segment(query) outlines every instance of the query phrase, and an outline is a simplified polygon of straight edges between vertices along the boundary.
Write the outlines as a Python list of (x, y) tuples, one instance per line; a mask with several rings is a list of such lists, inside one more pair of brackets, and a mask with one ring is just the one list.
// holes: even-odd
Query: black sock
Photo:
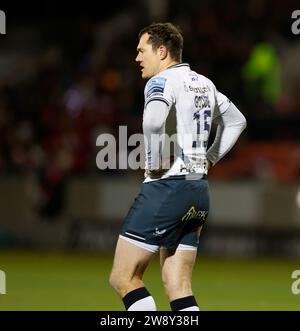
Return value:
[(188, 296), (174, 300), (170, 302), (171, 310), (173, 311), (177, 311), (191, 307), (197, 306), (198, 308), (198, 305), (194, 296), (192, 295), (190, 296)]
[[(149, 292), (145, 287), (141, 287), (131, 291), (124, 296), (123, 299), (122, 299), (126, 309), (127, 310), (135, 303), (139, 301), (148, 297), (150, 297), (151, 299), (150, 305), (152, 305), (153, 297), (152, 299), (151, 295)], [(147, 307), (148, 304), (149, 306), (149, 303), (147, 303), (144, 308), (143, 310), (148, 310)], [(147, 298), (146, 301), (149, 301)], [(148, 307), (151, 308), (153, 307)]]

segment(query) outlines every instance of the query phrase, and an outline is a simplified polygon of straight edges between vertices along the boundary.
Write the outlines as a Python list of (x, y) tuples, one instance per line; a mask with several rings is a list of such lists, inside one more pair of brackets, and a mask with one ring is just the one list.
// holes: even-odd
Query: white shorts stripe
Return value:
[(189, 245), (181, 244), (179, 244), (177, 248), (177, 250), (186, 250), (197, 251), (197, 247)]
[[(193, 251), (197, 251), (197, 247), (183, 244), (179, 244), (176, 249), (177, 250)], [(164, 247), (162, 245), (161, 249), (168, 249), (170, 248)]]
[(153, 253), (154, 253), (158, 252), (159, 248), (159, 246), (157, 245), (152, 245), (141, 242), (138, 241), (121, 235), (119, 235), (119, 238), (121, 238), (137, 246)]
[(125, 232), (125, 234), (126, 234), (133, 237), (143, 240), (145, 240), (145, 238), (138, 236), (128, 232)]

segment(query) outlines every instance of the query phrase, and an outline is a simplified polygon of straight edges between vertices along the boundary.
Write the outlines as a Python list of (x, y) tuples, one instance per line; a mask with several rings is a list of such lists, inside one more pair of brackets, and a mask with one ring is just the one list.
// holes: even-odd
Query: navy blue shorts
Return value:
[(196, 247), (198, 246), (200, 228), (205, 222), (207, 218), (209, 209), (209, 190), (207, 178), (192, 180), (185, 179), (185, 176), (174, 177), (166, 179), (144, 183), (140, 192), (129, 211), (122, 227), (120, 235), (126, 239), (135, 243), (143, 243), (155, 247), (176, 248), (179, 244)]

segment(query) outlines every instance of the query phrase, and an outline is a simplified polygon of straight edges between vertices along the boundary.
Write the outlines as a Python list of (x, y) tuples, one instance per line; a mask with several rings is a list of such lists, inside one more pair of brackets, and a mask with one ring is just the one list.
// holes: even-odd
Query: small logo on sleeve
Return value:
[(165, 87), (166, 79), (162, 77), (157, 77), (152, 79), (147, 83), (146, 94), (146, 98), (148, 98), (155, 95), (163, 95)]

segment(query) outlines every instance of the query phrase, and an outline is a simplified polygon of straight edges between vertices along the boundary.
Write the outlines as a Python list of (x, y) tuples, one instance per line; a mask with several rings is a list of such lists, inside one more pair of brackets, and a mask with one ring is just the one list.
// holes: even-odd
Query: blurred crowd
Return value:
[[(190, 62), (192, 68), (212, 79), (218, 89), (228, 96), (245, 115), (248, 121), (248, 126), (239, 143), (225, 159), (222, 165), (212, 171), (212, 179), (269, 179), (290, 182), (300, 180), (300, 68), (300, 37), (291, 33), (291, 12), (297, 8), (295, 1), (276, 2), (251, 0), (246, 3), (231, 0), (221, 1), (129, 1), (127, 7), (117, 8), (112, 2), (108, 17), (103, 13), (99, 16), (92, 6), (89, 12), (60, 15), (54, 19), (54, 13), (26, 21), (11, 20), (13, 25), (7, 27), (7, 36), (0, 36), (0, 172), (1, 176), (32, 174), (37, 174), (44, 196), (58, 196), (66, 176), (99, 172), (96, 166), (96, 137), (102, 133), (111, 133), (118, 137), (118, 125), (127, 125), (129, 134), (140, 132), (143, 107), (143, 90), (145, 82), (141, 79), (139, 69), (135, 62), (138, 30), (153, 21), (171, 21), (180, 27), (184, 36), (183, 62)], [(42, 212), (49, 213), (48, 206)]]

